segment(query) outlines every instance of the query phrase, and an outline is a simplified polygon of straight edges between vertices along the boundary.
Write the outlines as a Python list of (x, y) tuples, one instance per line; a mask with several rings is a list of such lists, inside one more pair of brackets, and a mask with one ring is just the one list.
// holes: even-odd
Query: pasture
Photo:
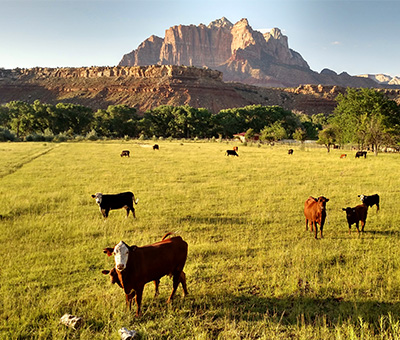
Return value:
[[(286, 146), (239, 146), (239, 157), (225, 156), (225, 151), (235, 145), (223, 142), (158, 142), (160, 150), (153, 151), (149, 141), (145, 147), (135, 140), (69, 143), (0, 143), (0, 339), (120, 339), (118, 331), (122, 326), (137, 331), (140, 339), (400, 339), (400, 208), (400, 155), (393, 154), (368, 155), (366, 159), (355, 159), (352, 151), (332, 150), (329, 154), (323, 147), (294, 147), (294, 155), (288, 155)], [(189, 245), (188, 259), (185, 266), (189, 295), (183, 300), (181, 286), (172, 304), (165, 304), (172, 288), (172, 279), (162, 277), (159, 296), (155, 299), (153, 283), (146, 284), (142, 305), (143, 317), (134, 318), (135, 306), (130, 313), (126, 311), (124, 292), (100, 271), (113, 268), (113, 258), (103, 254), (103, 248), (113, 246), (121, 240), (140, 246), (159, 241), (169, 231), (177, 232)], [(125, 210), (113, 210), (105, 222), (91, 194), (98, 192), (115, 193), (132, 190), (140, 202), (135, 206), (137, 219), (125, 218)], [(375, 206), (369, 210), (364, 234), (359, 237), (354, 227), (350, 236), (343, 208), (360, 204), (357, 194), (376, 194), (381, 196), (381, 210), (377, 214)], [(316, 240), (310, 231), (306, 232), (303, 211), (304, 201), (310, 196), (327, 196), (327, 222), (324, 228), (324, 238)], [(67, 328), (58, 321), (65, 312), (82, 317), (85, 323), (77, 330)], [(131, 157), (120, 157), (121, 150), (130, 150)], [(349, 157), (339, 159), (344, 151)]]

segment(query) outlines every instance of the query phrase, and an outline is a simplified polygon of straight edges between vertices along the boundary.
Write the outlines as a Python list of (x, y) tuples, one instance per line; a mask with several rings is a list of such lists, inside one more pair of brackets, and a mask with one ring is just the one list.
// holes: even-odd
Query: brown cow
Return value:
[(234, 151), (238, 152), (238, 148), (239, 147), (235, 146), (233, 148)]
[[(111, 280), (121, 284), (126, 296), (127, 306), (130, 310), (132, 301), (134, 294), (137, 306), (136, 316), (141, 315), (141, 303), (144, 285), (150, 281), (154, 281), (156, 286), (156, 295), (158, 292), (158, 285), (160, 278), (166, 275), (171, 275), (173, 278), (173, 289), (167, 302), (168, 303), (172, 300), (180, 282), (184, 291), (184, 296), (188, 294), (186, 283), (186, 277), (183, 271), (187, 256), (188, 244), (179, 236), (167, 238), (172, 233), (167, 233), (160, 242), (145, 246), (140, 247), (134, 246), (129, 246), (121, 240), (114, 248), (105, 248), (104, 251), (108, 256), (114, 255), (115, 263), (115, 271), (110, 271)], [(115, 273), (119, 280), (117, 281), (115, 277)]]
[(326, 216), (326, 203), (330, 200), (321, 195), (318, 199), (311, 196), (306, 200), (304, 207), (304, 213), (306, 220), (306, 230), (308, 230), (308, 222), (310, 221), (311, 230), (312, 232), (315, 226), (315, 237), (317, 240), (317, 222), (320, 226), (320, 237), (323, 238), (323, 227), (325, 222)]
[(288, 152), (289, 155), (292, 155), (294, 151), (293, 149), (289, 149)]
[(130, 157), (130, 151), (128, 150), (123, 150), (120, 155), (121, 157), (125, 156)]
[(339, 157), (342, 159), (342, 158), (346, 158), (347, 156), (347, 154), (343, 154)]
[(349, 207), (341, 209), (346, 212), (347, 221), (349, 226), (349, 235), (351, 232), (351, 226), (352, 224), (356, 224), (356, 229), (357, 227), (358, 234), (360, 234), (359, 226), (359, 222), (361, 222), (361, 232), (364, 232), (364, 227), (365, 227), (368, 209), (367, 205), (363, 203), (363, 204), (357, 206), (353, 208)]

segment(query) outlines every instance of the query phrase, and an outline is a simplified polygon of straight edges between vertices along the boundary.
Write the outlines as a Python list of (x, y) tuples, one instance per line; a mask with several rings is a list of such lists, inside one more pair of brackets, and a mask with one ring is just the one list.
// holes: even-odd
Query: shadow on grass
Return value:
[(248, 223), (248, 219), (243, 217), (234, 216), (230, 217), (224, 216), (206, 216), (208, 217), (200, 216), (196, 216), (188, 215), (179, 219), (179, 222), (186, 222), (202, 224), (209, 224), (216, 225), (214, 224), (241, 225), (247, 225)]

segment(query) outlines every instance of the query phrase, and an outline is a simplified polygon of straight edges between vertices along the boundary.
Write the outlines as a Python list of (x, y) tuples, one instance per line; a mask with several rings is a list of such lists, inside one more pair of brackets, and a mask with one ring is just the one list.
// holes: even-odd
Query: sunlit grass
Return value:
[[(53, 144), (49, 143), (0, 143), (0, 237), (2, 265), (0, 269), (0, 339), (118, 339), (118, 328), (136, 329), (142, 339), (322, 339), (399, 339), (400, 256), (399, 233), (400, 212), (397, 207), (399, 188), (399, 154), (382, 154), (356, 160), (349, 151), (347, 159), (338, 159), (342, 151), (311, 147), (297, 148), (291, 157), (284, 146), (239, 146), (239, 157), (228, 157), (223, 154), (234, 145), (228, 143), (160, 142), (160, 151), (152, 151), (151, 143), (109, 141)], [(176, 299), (171, 306), (164, 305), (173, 284), (168, 277), (161, 279), (160, 297), (153, 299), (154, 289), (152, 283), (145, 287), (142, 318), (126, 312), (123, 291), (112, 285), (100, 270), (112, 268), (112, 260), (102, 253), (103, 247), (112, 246), (122, 239), (129, 244), (143, 245), (158, 241), (168, 231), (178, 232), (189, 243), (189, 254), (185, 269), (190, 296), (182, 300), (180, 287)], [(131, 190), (139, 200), (136, 210), (137, 219), (126, 218), (123, 210), (112, 211), (105, 222), (90, 195), (96, 192), (114, 193)], [(365, 234), (359, 238), (354, 228), (350, 236), (342, 207), (359, 205), (357, 194), (375, 194), (381, 195), (382, 208), (378, 214), (374, 206), (369, 210)], [(328, 197), (328, 219), (324, 231), (324, 239), (316, 241), (311, 233), (306, 231), (302, 205), (309, 195)], [(58, 324), (64, 312), (84, 317), (84, 326), (76, 332)], [(123, 148), (131, 151), (131, 158), (118, 156)]]

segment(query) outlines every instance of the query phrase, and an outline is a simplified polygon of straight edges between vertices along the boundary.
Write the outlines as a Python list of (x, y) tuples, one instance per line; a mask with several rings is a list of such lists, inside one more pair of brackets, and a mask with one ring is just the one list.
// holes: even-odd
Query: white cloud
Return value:
[(338, 41), (333, 41), (335, 42), (331, 42), (331, 45), (339, 45), (342, 43)]

